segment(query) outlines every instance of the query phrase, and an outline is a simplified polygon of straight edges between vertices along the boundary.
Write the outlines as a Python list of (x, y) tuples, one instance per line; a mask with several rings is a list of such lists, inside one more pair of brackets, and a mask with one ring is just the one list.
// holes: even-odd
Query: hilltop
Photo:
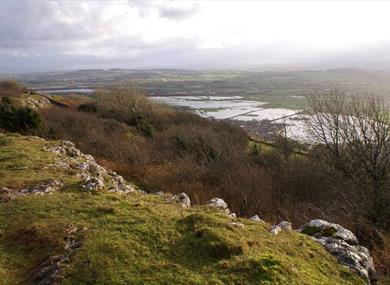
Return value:
[(3, 133), (0, 137), (0, 184), (1, 188), (0, 219), (0, 284), (54, 284), (58, 282), (62, 284), (308, 284), (366, 284), (360, 277), (341, 264), (321, 246), (309, 237), (292, 230), (285, 230), (276, 235), (270, 234), (270, 225), (259, 221), (237, 218), (214, 207), (204, 206), (183, 207), (178, 197), (162, 193), (148, 195), (116, 174), (96, 164), (91, 156), (82, 154), (70, 142), (58, 141), (48, 141), (35, 137)]

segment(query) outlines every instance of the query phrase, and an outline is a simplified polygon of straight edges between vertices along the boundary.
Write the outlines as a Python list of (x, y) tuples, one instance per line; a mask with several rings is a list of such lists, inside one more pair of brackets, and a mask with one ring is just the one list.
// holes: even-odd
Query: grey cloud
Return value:
[[(112, 22), (106, 23), (99, 17), (101, 10), (106, 8), (107, 3), (101, 2), (92, 2), (93, 5), (89, 5), (86, 12), (80, 2), (43, 1), (41, 2), (0, 2), (0, 72), (59, 70), (74, 68), (117, 67), (126, 65), (127, 67), (157, 66), (161, 64), (168, 64), (175, 65), (175, 59), (182, 60), (185, 54), (192, 54), (196, 49), (197, 41), (193, 39), (169, 39), (156, 42), (145, 41), (140, 34), (132, 37), (114, 34), (108, 38), (110, 26), (116, 24)], [(131, 1), (130, 6), (142, 9), (154, 9), (155, 16), (162, 6), (153, 6), (151, 2), (138, 2)], [(100, 32), (106, 36), (99, 37)], [(83, 50), (78, 49), (81, 45), (83, 46)], [(177, 15), (172, 16), (181, 17)]]
[[(151, 42), (145, 40), (141, 34), (131, 37), (110, 33), (111, 26), (118, 24), (101, 18), (101, 13), (110, 2), (90, 2), (87, 9), (78, 1), (32, 1), (28, 2), (0, 0), (0, 73), (77, 69), (82, 68), (113, 68), (117, 67), (128, 68), (238, 68), (254, 67), (265, 64), (275, 64), (287, 66), (299, 63), (307, 67), (343, 67), (347, 66), (362, 67), (390, 68), (390, 43), (382, 43), (375, 46), (360, 47), (356, 52), (345, 52), (339, 51), (335, 54), (320, 54), (315, 51), (301, 53), (299, 47), (281, 43), (277, 45), (235, 47), (219, 49), (199, 49), (200, 43), (198, 38), (172, 38)], [(201, 9), (197, 5), (184, 8), (163, 3), (158, 5), (150, 1), (129, 1), (130, 6), (138, 10), (141, 16), (157, 15), (161, 18), (179, 21), (195, 15)], [(106, 37), (99, 37), (100, 33)], [(79, 50), (80, 45), (84, 48)]]
[[(145, 17), (155, 12), (162, 18), (179, 21), (184, 19), (189, 18), (197, 14), (200, 10), (200, 4), (194, 4), (189, 7), (174, 6), (171, 4), (176, 2), (172, 1), (168, 2), (157, 2), (160, 4), (156, 6), (156, 2), (150, 1), (128, 0), (130, 6), (137, 9), (141, 17)], [(182, 2), (177, 1), (176, 3), (179, 3), (182, 4), (186, 2)]]
[(160, 17), (175, 20), (182, 20), (193, 16), (199, 12), (199, 5), (195, 4), (190, 8), (181, 8), (166, 6), (164, 6), (159, 9), (159, 13)]
[[(17, 48), (26, 47), (44, 42), (59, 40), (69, 41), (76, 40), (82, 40), (93, 37), (94, 33), (94, 25), (92, 15), (84, 15), (79, 2), (56, 2), (52, 1), (32, 2), (11, 2), (7, 1), (0, 3), (0, 47), (5, 48)], [(72, 18), (72, 22), (68, 22), (62, 19), (67, 17)]]

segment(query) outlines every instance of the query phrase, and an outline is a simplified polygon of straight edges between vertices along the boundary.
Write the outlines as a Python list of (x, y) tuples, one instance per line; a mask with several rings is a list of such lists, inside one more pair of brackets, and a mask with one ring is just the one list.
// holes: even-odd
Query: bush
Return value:
[(0, 81), (0, 96), (8, 96), (6, 97), (14, 96), (18, 96), (27, 91), (25, 87), (20, 83), (14, 80), (3, 80), (5, 81)]
[(19, 132), (23, 133), (36, 130), (41, 126), (42, 121), (39, 113), (28, 107), (16, 107), (13, 103), (9, 97), (2, 97), (0, 104), (0, 127), (8, 131), (13, 132)]
[(113, 118), (119, 121), (126, 122), (130, 119), (140, 115), (144, 115), (150, 111), (152, 107), (152, 104), (145, 95), (138, 90), (132, 86), (119, 86), (101, 90), (95, 92), (97, 110), (105, 117)]
[(142, 115), (138, 115), (128, 119), (127, 123), (129, 124), (127, 125), (133, 126), (137, 129), (138, 133), (144, 136), (149, 137), (153, 137), (154, 133), (155, 133), (155, 129), (148, 119), (144, 116)]
[(170, 124), (175, 117), (175, 113), (162, 105), (155, 104), (149, 100), (150, 99), (133, 86), (118, 86), (107, 89), (100, 90), (95, 93), (96, 100), (96, 107), (98, 112), (102, 117), (111, 118), (129, 125), (135, 127), (139, 134), (149, 137), (153, 136), (155, 130), (159, 130), (163, 129), (165, 125)]
[(90, 112), (97, 112), (97, 108), (95, 103), (87, 103), (79, 105), (77, 109), (79, 110), (77, 111)]
[(67, 109), (55, 107), (54, 108), (41, 110), (41, 115), (45, 122), (43, 128), (39, 130), (39, 135), (49, 139), (64, 139), (73, 141), (82, 151), (94, 155), (98, 159), (117, 161), (125, 163), (133, 162), (137, 162), (142, 159), (137, 158), (138, 153), (131, 139), (131, 134), (134, 130), (122, 123), (111, 119), (103, 119), (99, 117), (94, 113), (82, 112), (72, 109)]

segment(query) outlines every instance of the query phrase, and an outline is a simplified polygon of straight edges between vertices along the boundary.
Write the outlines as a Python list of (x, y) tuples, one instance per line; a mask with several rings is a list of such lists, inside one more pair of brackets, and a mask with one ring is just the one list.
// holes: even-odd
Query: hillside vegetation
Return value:
[[(296, 284), (365, 284), (359, 277), (341, 265), (319, 245), (306, 236), (293, 232), (283, 232), (275, 237), (268, 232), (269, 225), (244, 219), (235, 219), (245, 227), (237, 227), (232, 224), (232, 218), (217, 210), (204, 206), (198, 206), (187, 209), (168, 201), (164, 197), (133, 192), (127, 195), (110, 193), (103, 189), (94, 195), (81, 188), (81, 179), (76, 171), (55, 164), (58, 159), (57, 155), (46, 148), (56, 146), (59, 142), (47, 142), (37, 138), (10, 134), (0, 136), (0, 185), (11, 189), (17, 193), (23, 188), (52, 179), (61, 180), (63, 184), (60, 189), (49, 195), (20, 195), (0, 204), (0, 284), (24, 284), (37, 283), (37, 272), (44, 261), (63, 255), (66, 250), (67, 237), (72, 233), (78, 244), (74, 243), (69, 246), (74, 249), (66, 261), (62, 261), (57, 280), (64, 284)], [(48, 270), (42, 274), (51, 274)]]
[[(76, 106), (76, 98), (66, 107), (58, 104), (36, 109), (42, 120), (42, 124), (35, 128), (20, 129), (19, 133), (36, 135), (51, 140), (70, 140), (83, 152), (93, 155), (100, 164), (115, 171), (148, 193), (162, 192), (176, 194), (186, 191), (193, 205), (202, 205), (214, 197), (222, 197), (228, 204), (231, 211), (242, 217), (250, 217), (256, 214), (268, 222), (275, 223), (285, 220), (292, 222), (294, 226), (303, 224), (310, 220), (319, 218), (341, 225), (355, 232), (360, 245), (367, 247), (373, 255), (377, 271), (383, 283), (390, 274), (390, 258), (389, 225), (390, 210), (387, 206), (390, 200), (390, 184), (388, 167), (380, 161), (389, 161), (387, 138), (388, 127), (381, 123), (376, 125), (386, 143), (378, 141), (379, 156), (364, 167), (365, 160), (360, 157), (361, 150), (368, 154), (375, 153), (374, 144), (350, 144), (348, 148), (342, 146), (342, 152), (335, 152), (338, 156), (332, 155), (333, 145), (320, 144), (309, 147), (279, 136), (272, 142), (253, 141), (242, 129), (220, 121), (201, 118), (188, 112), (175, 111), (166, 106), (153, 103), (137, 88), (121, 85), (96, 91), (93, 95)], [(19, 108), (29, 108), (18, 105), (32, 95), (9, 98)], [(379, 179), (370, 171), (378, 166), (377, 162), (382, 165)], [(343, 133), (353, 140), (353, 128), (343, 128)], [(364, 107), (369, 111), (375, 104), (362, 105), (356, 104), (357, 108)], [(70, 102), (57, 96), (56, 102)], [(359, 115), (364, 123), (367, 111)], [(24, 180), (29, 176), (19, 172)], [(376, 112), (381, 119), (383, 112)], [(8, 125), (2, 125), (6, 132)], [(355, 146), (361, 149), (350, 148)]]

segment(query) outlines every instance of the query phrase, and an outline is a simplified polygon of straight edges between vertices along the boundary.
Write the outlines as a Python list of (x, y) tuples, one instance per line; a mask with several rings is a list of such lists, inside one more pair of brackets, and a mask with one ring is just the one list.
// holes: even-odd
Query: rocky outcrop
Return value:
[(327, 221), (316, 219), (302, 226), (299, 230), (301, 233), (309, 235), (317, 242), (323, 245), (328, 252), (335, 256), (340, 263), (346, 265), (352, 270), (356, 272), (366, 280), (368, 284), (373, 284), (377, 282), (377, 277), (372, 257), (371, 257), (368, 249), (359, 245), (359, 241), (353, 233), (340, 225), (327, 222)]
[(213, 198), (206, 204), (210, 207), (216, 208), (221, 210), (228, 214), (230, 213), (230, 211), (227, 204), (223, 199), (219, 198)]
[(19, 97), (14, 97), (14, 99), (19, 106), (28, 107), (36, 110), (50, 107), (53, 105), (52, 104), (48, 98), (39, 94), (26, 94)]
[(88, 230), (87, 228), (80, 229), (75, 227), (70, 227), (66, 229), (64, 239), (64, 253), (61, 255), (57, 255), (49, 257), (36, 267), (33, 271), (33, 280), (34, 284), (43, 285), (47, 285), (58, 284), (61, 280), (63, 278), (61, 274), (62, 272), (62, 268), (65, 264), (69, 262), (71, 256), (81, 247), (82, 244), (81, 233)]
[[(42, 141), (45, 150), (56, 154), (54, 163), (44, 166), (44, 168), (56, 168), (63, 169), (67, 171), (75, 171), (81, 179), (81, 186), (85, 191), (92, 192), (96, 192), (105, 189), (110, 192), (114, 192), (122, 194), (127, 194), (133, 192), (140, 191), (136, 189), (124, 180), (123, 177), (112, 171), (108, 171), (103, 167), (97, 164), (92, 156), (84, 154), (74, 146), (72, 142), (66, 141), (62, 141), (57, 144), (49, 144), (43, 138), (33, 137), (37, 140)], [(3, 187), (0, 186), (0, 202), (6, 202), (19, 196), (34, 195), (47, 195), (59, 190), (64, 186), (63, 180), (50, 179), (45, 181), (44, 181), (21, 188)]]
[(319, 219), (315, 219), (304, 225), (300, 229), (301, 233), (307, 234), (315, 238), (330, 237), (343, 240), (349, 244), (354, 245), (358, 244), (358, 240), (354, 234), (340, 225), (332, 223)]
[(113, 192), (127, 194), (131, 192), (136, 192), (137, 190), (125, 181), (122, 176), (119, 175), (112, 171), (108, 171), (103, 167), (97, 164), (92, 156), (84, 154), (74, 146), (73, 142), (67, 141), (61, 141), (59, 144), (46, 146), (45, 149), (54, 153), (57, 154), (57, 159), (53, 165), (55, 167), (77, 170), (79, 176), (83, 179), (82, 188), (89, 192), (95, 192), (106, 188), (109, 192)]
[(271, 234), (275, 235), (279, 234), (282, 230), (288, 231), (292, 230), (292, 224), (290, 222), (286, 221), (281, 221), (279, 224), (275, 225), (272, 226), (270, 230)]
[(1, 187), (0, 190), (0, 202), (6, 202), (19, 196), (34, 195), (44, 195), (51, 194), (56, 191), (57, 191), (63, 186), (63, 182), (58, 180), (49, 180), (43, 182), (20, 189), (13, 189), (5, 187)]
[(189, 197), (185, 192), (178, 194), (171, 197), (170, 199), (175, 202), (182, 206), (183, 208), (187, 208), (191, 207), (191, 202)]

